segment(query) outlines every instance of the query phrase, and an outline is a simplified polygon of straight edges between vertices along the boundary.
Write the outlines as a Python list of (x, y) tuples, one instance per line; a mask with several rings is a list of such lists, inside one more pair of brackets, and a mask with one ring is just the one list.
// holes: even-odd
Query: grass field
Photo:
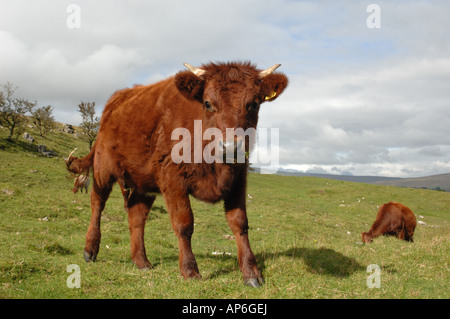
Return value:
[[(222, 204), (210, 205), (192, 199), (195, 221), (193, 248), (203, 280), (185, 280), (180, 275), (178, 264), (178, 246), (162, 198), (158, 197), (150, 213), (145, 235), (147, 254), (155, 269), (140, 272), (131, 262), (128, 223), (118, 186), (113, 191), (102, 216), (102, 240), (97, 262), (86, 264), (83, 258), (84, 241), (90, 217), (90, 195), (71, 193), (72, 180), (68, 179), (63, 159), (42, 157), (25, 142), (12, 143), (5, 140), (6, 130), (0, 128), (0, 274), (0, 298), (253, 298), (257, 299), (344, 298), (450, 298), (449, 258), (450, 193), (354, 183), (316, 178), (250, 174), (248, 185), (248, 207), (250, 242), (266, 281), (263, 287), (255, 289), (244, 286), (236, 257), (236, 246), (226, 222)], [(416, 229), (413, 244), (387, 237), (376, 238), (372, 244), (361, 245), (360, 233), (369, 229), (375, 218), (378, 206), (391, 200), (398, 201), (410, 207), (422, 223)], [(37, 144), (43, 144), (65, 156), (75, 147), (79, 148), (78, 155), (87, 154), (87, 143), (63, 132), (56, 132), (43, 139), (31, 130)], [(367, 281), (372, 274), (366, 268), (374, 263), (380, 267), (380, 288), (368, 288)], [(68, 288), (67, 279), (73, 273), (67, 271), (69, 265), (79, 265), (80, 288)]]

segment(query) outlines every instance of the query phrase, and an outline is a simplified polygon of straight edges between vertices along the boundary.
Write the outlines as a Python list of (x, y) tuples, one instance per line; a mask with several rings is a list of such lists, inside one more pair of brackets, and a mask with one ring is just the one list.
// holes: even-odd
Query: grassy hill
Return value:
[(438, 190), (450, 192), (450, 174), (445, 174), (433, 175), (424, 177), (412, 178), (387, 177), (373, 176), (364, 176), (342, 175), (324, 174), (308, 173), (304, 173), (293, 170), (280, 170), (275, 174), (286, 176), (315, 177), (344, 181), (381, 185), (402, 187), (423, 188), (434, 190)]
[[(254, 289), (244, 286), (237, 261), (236, 246), (225, 220), (222, 204), (211, 205), (192, 199), (195, 218), (193, 248), (203, 280), (182, 280), (178, 265), (178, 243), (171, 227), (162, 197), (157, 198), (149, 216), (145, 238), (148, 257), (155, 267), (149, 271), (140, 271), (131, 263), (128, 223), (118, 186), (113, 191), (102, 216), (102, 240), (97, 262), (86, 264), (83, 258), (84, 241), (90, 218), (90, 201), (88, 195), (71, 193), (72, 180), (68, 179), (63, 159), (74, 147), (78, 147), (77, 155), (88, 153), (88, 143), (73, 135), (58, 130), (42, 139), (30, 128), (29, 132), (35, 139), (34, 145), (43, 144), (57, 153), (57, 157), (50, 158), (40, 155), (32, 144), (21, 140), (16, 144), (5, 141), (6, 129), (0, 129), (0, 260), (0, 298), (252, 298), (256, 299), (341, 298), (449, 298), (450, 208), (450, 194), (427, 190), (374, 185), (319, 178), (250, 174), (248, 185), (248, 206), (250, 242), (267, 283), (261, 288)], [(372, 244), (361, 245), (360, 233), (369, 229), (375, 218), (378, 206), (392, 200), (402, 202), (412, 209), (421, 223), (417, 227), (413, 244), (387, 237), (377, 238)], [(367, 267), (373, 263), (380, 267), (381, 288), (367, 287)], [(68, 265), (79, 265), (81, 273), (81, 288), (68, 289), (67, 280), (71, 273), (67, 271)]]
[(440, 175), (435, 175), (417, 178), (404, 178), (396, 180), (378, 181), (380, 182), (375, 183), (381, 185), (386, 185), (402, 187), (423, 188), (443, 190), (442, 191), (450, 192), (450, 174), (438, 174)]

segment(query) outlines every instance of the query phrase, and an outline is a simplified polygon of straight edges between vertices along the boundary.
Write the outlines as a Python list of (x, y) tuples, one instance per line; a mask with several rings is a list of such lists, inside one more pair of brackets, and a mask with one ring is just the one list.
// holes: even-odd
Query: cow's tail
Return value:
[(95, 148), (96, 144), (95, 143), (91, 149), (89, 154), (82, 158), (73, 157), (72, 154), (75, 152), (76, 148), (69, 154), (68, 158), (65, 159), (66, 166), (68, 171), (72, 174), (73, 177), (76, 177), (80, 175), (85, 175), (85, 176), (89, 175), (90, 169), (93, 165), (95, 153)]

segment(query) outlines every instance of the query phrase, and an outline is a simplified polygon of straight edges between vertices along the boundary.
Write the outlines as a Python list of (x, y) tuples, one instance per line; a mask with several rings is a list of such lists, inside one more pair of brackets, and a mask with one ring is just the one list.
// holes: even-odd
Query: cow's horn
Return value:
[(195, 67), (187, 63), (184, 63), (184, 67), (185, 65), (192, 73), (198, 77), (199, 77), (205, 74), (206, 72), (205, 70)]
[(263, 79), (267, 76), (273, 73), (277, 68), (281, 66), (281, 64), (276, 64), (271, 67), (265, 70), (260, 72), (259, 74), (259, 78), (262, 79)]
[(77, 149), (76, 147), (69, 155), (67, 159), (71, 159), (70, 158)]

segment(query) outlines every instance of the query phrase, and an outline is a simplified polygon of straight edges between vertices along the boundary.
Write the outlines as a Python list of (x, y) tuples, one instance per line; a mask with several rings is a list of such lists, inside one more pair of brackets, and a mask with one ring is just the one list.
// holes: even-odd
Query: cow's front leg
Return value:
[(264, 284), (264, 279), (257, 266), (256, 258), (255, 257), (250, 246), (248, 235), (248, 222), (245, 209), (236, 208), (227, 211), (226, 215), (228, 223), (236, 239), (239, 265), (243, 275), (243, 279), (245, 284), (252, 287), (258, 287)]
[(229, 196), (225, 200), (225, 208), (227, 221), (236, 239), (239, 265), (243, 275), (243, 279), (245, 284), (252, 287), (258, 287), (264, 284), (264, 280), (262, 275), (257, 266), (256, 258), (255, 257), (250, 246), (248, 235), (248, 221), (246, 212), (245, 193), (245, 181), (241, 181), (233, 190)]
[(163, 193), (167, 208), (170, 216), (173, 229), (179, 241), (179, 264), (181, 273), (185, 279), (192, 278), (201, 278), (198, 268), (191, 246), (191, 238), (193, 234), (194, 224), (193, 215), (188, 195), (183, 192), (168, 191)]

